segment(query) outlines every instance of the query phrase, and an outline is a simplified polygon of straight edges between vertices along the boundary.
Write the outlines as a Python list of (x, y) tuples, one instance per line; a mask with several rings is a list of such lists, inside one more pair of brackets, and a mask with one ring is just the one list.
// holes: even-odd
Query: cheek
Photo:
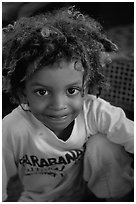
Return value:
[(82, 97), (78, 98), (78, 99), (74, 101), (73, 106), (74, 111), (78, 113), (77, 114), (82, 110), (83, 102), (83, 98)]
[(46, 107), (46, 103), (38, 102), (38, 104), (35, 100), (34, 102), (30, 103), (32, 102), (29, 103), (30, 109), (34, 111), (35, 112), (39, 112), (39, 113), (43, 111)]
[(46, 108), (47, 104), (45, 100), (43, 101), (44, 100), (40, 100), (35, 97), (29, 97), (28, 99), (27, 97), (30, 109), (33, 113), (42, 113), (45, 108)]

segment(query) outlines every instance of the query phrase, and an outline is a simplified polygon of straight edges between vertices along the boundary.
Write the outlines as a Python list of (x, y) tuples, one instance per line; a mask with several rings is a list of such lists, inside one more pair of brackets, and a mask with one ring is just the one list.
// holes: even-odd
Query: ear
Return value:
[(82, 89), (81, 95), (83, 99), (84, 98), (87, 96), (88, 92), (88, 88), (83, 86)]
[(85, 99), (87, 97), (88, 93), (88, 88), (86, 88), (84, 92), (83, 99)]
[(18, 90), (18, 95), (21, 103), (25, 104), (29, 104), (28, 103), (27, 97), (24, 89), (23, 91), (20, 87)]

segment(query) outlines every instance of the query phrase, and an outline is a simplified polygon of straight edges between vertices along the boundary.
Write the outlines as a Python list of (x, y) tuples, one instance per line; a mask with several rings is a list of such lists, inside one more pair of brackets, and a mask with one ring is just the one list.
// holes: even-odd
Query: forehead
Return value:
[[(35, 72), (27, 81), (29, 83), (34, 84), (39, 83), (43, 85), (48, 85), (53, 86), (57, 85), (60, 86), (72, 84), (78, 82), (82, 82), (83, 78), (83, 68), (80, 62), (78, 61), (69, 61), (71, 62), (65, 61), (60, 61), (62, 62), (57, 62), (52, 65), (45, 66)], [(33, 69), (33, 65), (31, 64), (29, 67), (28, 72), (31, 73)]]
[(62, 60), (52, 63), (54, 64), (45, 65), (44, 67), (44, 65), (39, 68), (37, 68), (39, 61), (39, 59), (37, 60), (33, 63), (30, 64), (27, 69), (27, 75), (30, 75), (37, 71), (40, 71), (38, 70), (43, 68), (52, 69), (59, 69), (66, 68), (70, 66), (74, 68), (75, 70), (79, 70), (83, 72), (84, 70), (83, 66), (82, 65), (81, 60), (77, 59), (69, 60)]

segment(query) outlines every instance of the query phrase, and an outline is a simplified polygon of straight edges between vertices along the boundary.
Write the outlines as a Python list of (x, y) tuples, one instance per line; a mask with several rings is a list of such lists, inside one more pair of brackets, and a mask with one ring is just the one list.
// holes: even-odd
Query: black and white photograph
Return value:
[(32, 2), (18, 2), (2, 1), (2, 8), (2, 202), (134, 202), (134, 2), (99, 2), (95, 1), (55, 2), (50, 1)]

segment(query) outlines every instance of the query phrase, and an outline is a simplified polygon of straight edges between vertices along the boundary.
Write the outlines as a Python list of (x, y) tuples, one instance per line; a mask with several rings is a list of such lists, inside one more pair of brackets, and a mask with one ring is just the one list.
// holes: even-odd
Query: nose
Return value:
[(67, 108), (66, 101), (66, 97), (62, 95), (55, 95), (52, 99), (50, 106), (50, 108), (56, 111), (60, 111), (66, 109)]

